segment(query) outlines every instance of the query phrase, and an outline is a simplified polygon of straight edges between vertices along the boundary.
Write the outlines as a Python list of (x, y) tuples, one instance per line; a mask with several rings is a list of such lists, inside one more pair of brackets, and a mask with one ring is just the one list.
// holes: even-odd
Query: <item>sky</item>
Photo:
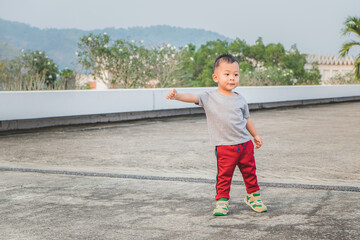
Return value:
[[(75, 28), (85, 30), (101, 29), (109, 27), (124, 28), (139, 26), (169, 25), (178, 27), (204, 29), (216, 32), (232, 39), (239, 38), (252, 45), (258, 37), (262, 37), (265, 44), (274, 43), (282, 43), (287, 50), (295, 43), (301, 53), (329, 55), (337, 56), (342, 44), (349, 40), (359, 40), (350, 36), (341, 36), (341, 30), (348, 15), (360, 17), (360, 0), (220, 0), (127, 0), (0, 0), (0, 18), (7, 20), (25, 23), (42, 29), (49, 28)], [(360, 49), (357, 49), (350, 54), (358, 54)]]

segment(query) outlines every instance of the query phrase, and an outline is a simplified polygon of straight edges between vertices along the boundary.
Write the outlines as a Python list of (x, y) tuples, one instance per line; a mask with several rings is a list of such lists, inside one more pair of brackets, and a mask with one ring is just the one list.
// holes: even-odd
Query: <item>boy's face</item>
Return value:
[(237, 62), (230, 63), (223, 60), (215, 70), (213, 75), (213, 79), (218, 85), (219, 90), (223, 91), (230, 92), (238, 86), (240, 77), (239, 74), (239, 66)]

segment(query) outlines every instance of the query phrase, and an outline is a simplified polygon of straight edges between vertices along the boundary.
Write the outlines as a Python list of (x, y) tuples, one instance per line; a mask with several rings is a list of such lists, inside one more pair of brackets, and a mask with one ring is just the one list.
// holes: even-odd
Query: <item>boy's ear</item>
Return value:
[(214, 82), (218, 83), (218, 76), (214, 73), (212, 76)]

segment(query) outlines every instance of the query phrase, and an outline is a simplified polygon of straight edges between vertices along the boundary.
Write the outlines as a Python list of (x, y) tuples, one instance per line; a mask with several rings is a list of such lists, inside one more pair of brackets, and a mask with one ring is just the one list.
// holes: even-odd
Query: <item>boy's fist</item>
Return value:
[(166, 97), (166, 99), (168, 99), (175, 100), (176, 98), (177, 93), (176, 89), (174, 89), (170, 91), (169, 92)]
[(256, 145), (256, 149), (257, 149), (261, 147), (263, 143), (261, 138), (259, 136), (255, 136), (254, 139)]

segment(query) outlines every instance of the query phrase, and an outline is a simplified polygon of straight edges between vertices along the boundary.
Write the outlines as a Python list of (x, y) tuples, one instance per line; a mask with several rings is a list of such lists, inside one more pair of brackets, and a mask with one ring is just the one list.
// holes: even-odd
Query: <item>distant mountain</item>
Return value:
[(20, 51), (19, 49), (8, 43), (0, 41), (0, 59), (12, 59), (19, 55)]
[(216, 40), (218, 39), (231, 41), (231, 39), (214, 32), (198, 29), (174, 27), (164, 25), (148, 27), (134, 27), (126, 29), (120, 28), (113, 28), (99, 29), (91, 31), (87, 31), (75, 29), (40, 29), (26, 24), (0, 19), (0, 41), (9, 44), (18, 49), (42, 50), (62, 68), (67, 67), (71, 68), (73, 63), (77, 62), (75, 54), (80, 37), (88, 34), (92, 32), (96, 34), (106, 32), (110, 36), (112, 40), (122, 39), (135, 40), (139, 41), (144, 39), (144, 44), (149, 46), (165, 44), (169, 43), (177, 47), (192, 43), (198, 47), (210, 40)]

